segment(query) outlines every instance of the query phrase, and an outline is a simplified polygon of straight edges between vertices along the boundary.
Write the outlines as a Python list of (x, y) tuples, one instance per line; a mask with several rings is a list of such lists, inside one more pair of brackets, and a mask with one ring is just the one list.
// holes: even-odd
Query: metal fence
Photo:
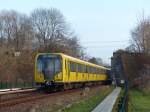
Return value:
[(118, 108), (118, 112), (128, 112), (128, 83), (126, 80), (125, 83), (123, 93), (119, 101)]
[(12, 82), (14, 83), (9, 82), (5, 81), (7, 82), (1, 81), (0, 82), (0, 89), (5, 89), (18, 88), (32, 88), (36, 86), (37, 85), (33, 82)]

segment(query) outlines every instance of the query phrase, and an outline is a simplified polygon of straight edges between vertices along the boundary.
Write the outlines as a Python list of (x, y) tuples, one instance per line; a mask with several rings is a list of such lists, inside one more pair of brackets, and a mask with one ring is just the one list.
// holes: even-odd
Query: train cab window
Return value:
[(61, 72), (61, 63), (60, 59), (56, 58), (55, 61), (55, 73), (57, 73)]
[(49, 55), (39, 55), (37, 59), (37, 71), (41, 73), (42, 72), (44, 76), (44, 78), (48, 80), (52, 80), (54, 76), (62, 71), (62, 66), (61, 62), (62, 64), (61, 57), (57, 55), (51, 55), (47, 54)]
[(37, 68), (38, 72), (42, 72), (43, 68), (43, 64), (42, 60), (37, 60)]

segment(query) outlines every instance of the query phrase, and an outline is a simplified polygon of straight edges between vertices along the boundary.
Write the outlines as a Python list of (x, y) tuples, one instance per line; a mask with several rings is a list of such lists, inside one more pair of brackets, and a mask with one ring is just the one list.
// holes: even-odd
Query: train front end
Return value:
[(63, 77), (62, 72), (63, 74), (62, 69), (62, 58), (60, 54), (43, 53), (42, 53), (40, 53), (36, 56), (35, 63), (35, 72), (34, 76), (36, 84), (45, 85), (53, 85), (53, 84), (61, 82)]

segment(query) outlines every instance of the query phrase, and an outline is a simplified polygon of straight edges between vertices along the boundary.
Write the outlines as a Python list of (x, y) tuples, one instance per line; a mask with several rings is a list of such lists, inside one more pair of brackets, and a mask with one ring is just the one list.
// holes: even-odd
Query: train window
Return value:
[(89, 65), (89, 73), (91, 73), (91, 67)]
[(49, 58), (45, 58), (45, 60), (46, 60), (44, 64), (45, 64), (44, 67), (44, 68), (48, 75), (48, 72), (51, 72), (53, 75), (55, 72), (56, 67), (55, 69), (55, 63), (54, 59)]
[(98, 70), (100, 69), (96, 68), (96, 74), (98, 74)]
[(84, 73), (84, 65), (80, 65), (82, 66), (82, 71), (80, 72)]
[(99, 67), (97, 73), (100, 74), (99, 69), (100, 71)]
[(98, 69), (94, 68), (94, 73), (97, 74), (97, 70)]
[(94, 75), (95, 70), (94, 72), (94, 67), (92, 67), (92, 72)]
[(86, 65), (83, 65), (83, 73), (86, 73)]
[(74, 62), (70, 62), (70, 68), (71, 72), (76, 72), (76, 64)]
[(86, 65), (86, 73), (89, 73), (89, 66)]
[(38, 72), (42, 72), (43, 68), (43, 64), (42, 60), (38, 60), (37, 63), (37, 68)]
[(90, 68), (91, 67), (87, 66), (87, 72), (90, 73)]
[(91, 72), (93, 75), (93, 67), (91, 67)]
[(101, 74), (105, 74), (105, 70), (101, 69)]
[(89, 72), (92, 73), (92, 70), (90, 66), (89, 67)]
[(106, 70), (103, 70), (103, 74), (106, 74)]
[(99, 69), (99, 74), (101, 74), (101, 69)]
[(104, 74), (104, 70), (102, 68), (101, 73), (102, 74)]
[(103, 74), (103, 69), (101, 69), (101, 74)]
[(91, 69), (92, 74), (94, 74), (94, 68), (92, 66)]
[(99, 74), (101, 74), (101, 69), (99, 69)]
[(55, 61), (55, 73), (57, 73), (61, 72), (61, 63), (60, 59), (56, 58)]
[(94, 74), (96, 74), (96, 68), (94, 66)]
[(80, 65), (82, 66), (81, 69), (82, 67), (82, 71), (80, 72), (84, 73), (84, 65)]
[(77, 64), (77, 72), (79, 72), (79, 64)]
[(105, 74), (105, 70), (103, 70), (103, 74)]
[(84, 73), (84, 65), (81, 65), (81, 72)]
[(96, 68), (92, 67), (92, 73), (95, 74), (95, 69)]
[(84, 65), (81, 64), (81, 71), (83, 74), (84, 70)]
[(81, 64), (78, 64), (78, 68), (77, 66), (78, 70), (78, 72), (82, 72), (82, 68)]
[(88, 73), (91, 73), (90, 68), (90, 66), (88, 66)]
[(73, 65), (72, 67), (73, 62), (69, 62), (70, 64), (70, 70), (72, 73), (73, 69)]
[(98, 74), (100, 74), (100, 69), (98, 69)]
[(95, 68), (95, 74), (97, 74), (97, 68)]
[(88, 67), (89, 66), (85, 65), (85, 73), (88, 73)]
[(92, 72), (92, 67), (89, 67), (89, 71), (91, 75)]

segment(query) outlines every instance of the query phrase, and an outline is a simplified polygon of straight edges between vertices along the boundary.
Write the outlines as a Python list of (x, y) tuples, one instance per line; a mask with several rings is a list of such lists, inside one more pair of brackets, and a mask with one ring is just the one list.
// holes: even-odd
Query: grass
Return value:
[(105, 89), (105, 90), (99, 92), (95, 95), (87, 99), (85, 99), (81, 101), (77, 102), (79, 103), (74, 103), (71, 107), (64, 109), (63, 112), (91, 112), (104, 98), (113, 90), (109, 89)]
[(129, 112), (150, 112), (150, 92), (145, 94), (144, 92), (137, 90), (132, 90), (130, 91), (129, 102)]

